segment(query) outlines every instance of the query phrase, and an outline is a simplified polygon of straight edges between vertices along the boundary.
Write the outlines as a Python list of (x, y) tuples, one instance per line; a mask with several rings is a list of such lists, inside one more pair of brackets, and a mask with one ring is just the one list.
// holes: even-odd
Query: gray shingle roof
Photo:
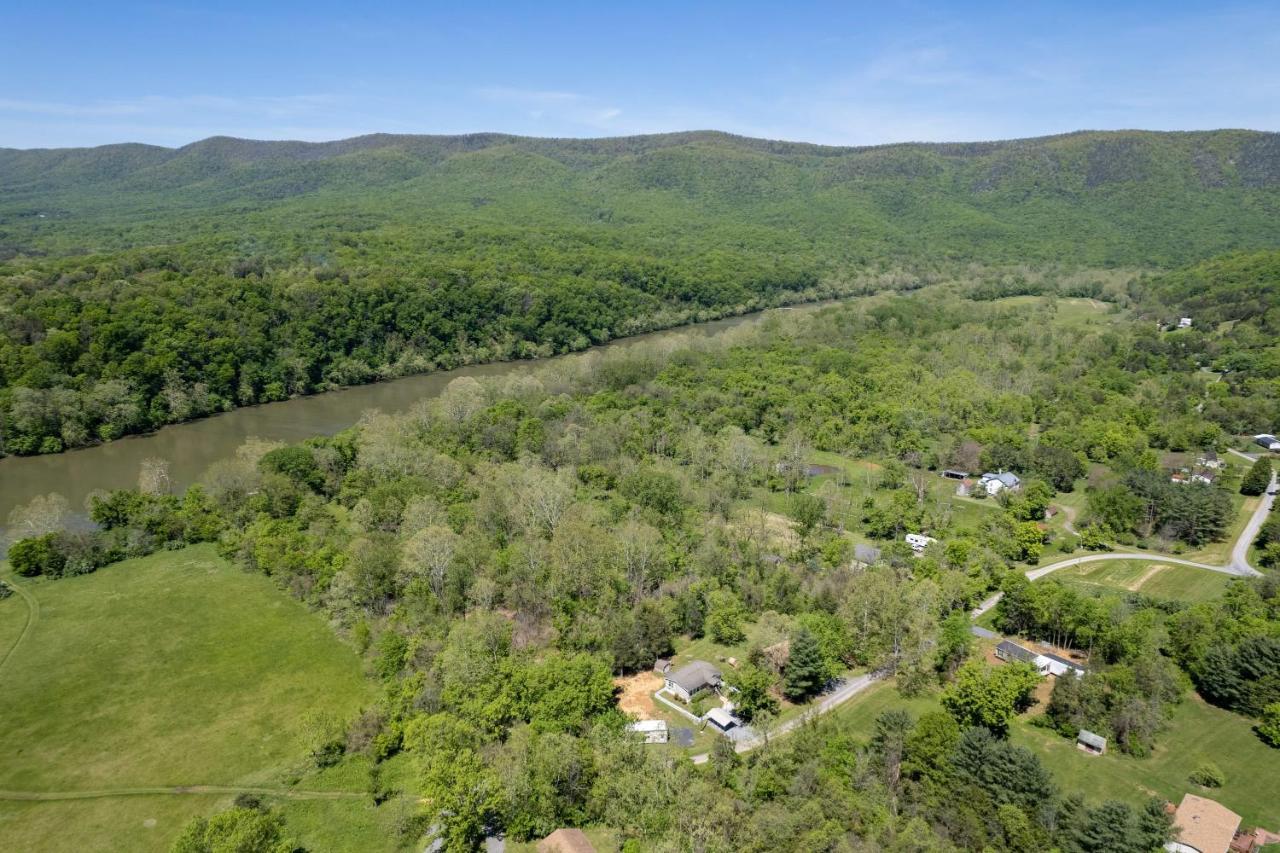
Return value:
[(711, 664), (704, 661), (696, 660), (675, 671), (667, 674), (666, 678), (690, 694), (701, 689), (719, 684), (721, 679), (721, 672)]
[(1029, 662), (1033, 661), (1037, 657), (1037, 653), (1008, 640), (1003, 640), (996, 647), (998, 653), (1006, 657), (1021, 661)]
[(1047, 652), (1040, 652), (1039, 654), (1043, 657), (1071, 667), (1084, 670), (1082, 669), (1086, 668), (1077, 662), (1055, 654)]
[(1087, 730), (1081, 729), (1078, 734), (1077, 741), (1100, 750), (1105, 748), (1106, 742), (1106, 738), (1103, 737)]

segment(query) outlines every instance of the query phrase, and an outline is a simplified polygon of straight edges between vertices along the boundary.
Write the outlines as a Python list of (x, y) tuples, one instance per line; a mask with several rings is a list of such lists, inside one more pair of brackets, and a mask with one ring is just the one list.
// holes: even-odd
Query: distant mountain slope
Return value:
[(1222, 253), (1280, 249), (1280, 135), (1243, 131), (1156, 133), (1138, 131), (1076, 134), (1005, 142), (838, 148), (698, 132), (593, 140), (534, 139), (495, 134), (452, 136), (374, 135), (326, 143), (268, 142), (216, 137), (176, 149), (131, 144), (69, 150), (0, 150), (0, 453), (53, 452), (230, 408), (469, 362), (565, 352), (638, 332), (786, 303), (937, 280), (940, 270), (1016, 288), (1025, 270), (990, 275), (992, 268), (1021, 264), (1069, 268), (1171, 268)]
[(761, 227), (785, 234), (799, 232), (825, 256), (941, 254), (979, 259), (1050, 259), (1092, 264), (1172, 265), (1226, 250), (1280, 246), (1280, 135), (1246, 131), (1166, 133), (1096, 132), (997, 142), (841, 148), (696, 132), (606, 139), (558, 140), (501, 135), (419, 136), (380, 134), (324, 143), (270, 142), (214, 137), (175, 150), (137, 144), (61, 150), (0, 150), (0, 250), (93, 250), (187, 239), (187, 230), (170, 231), (176, 214), (210, 232), (248, 212), (274, 211), (300, 222), (320, 209), (363, 212), (378, 223), (513, 221), (541, 226)]

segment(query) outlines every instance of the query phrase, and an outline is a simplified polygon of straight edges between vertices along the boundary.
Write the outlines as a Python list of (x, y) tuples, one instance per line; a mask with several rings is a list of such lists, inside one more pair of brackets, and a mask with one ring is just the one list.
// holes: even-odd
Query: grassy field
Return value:
[[(1176, 803), (1187, 791), (1216, 799), (1243, 816), (1244, 824), (1280, 828), (1280, 751), (1264, 745), (1252, 731), (1251, 720), (1211, 706), (1192, 694), (1176, 708), (1165, 730), (1157, 738), (1157, 749), (1148, 758), (1138, 759), (1111, 752), (1103, 756), (1088, 756), (1076, 749), (1072, 741), (1031, 725), (1026, 714), (1013, 725), (1012, 740), (1037, 752), (1064, 791), (1082, 791), (1093, 803), (1112, 798), (1139, 804), (1153, 793)], [(916, 715), (940, 708), (936, 695), (910, 698), (902, 696), (891, 682), (872, 687), (833, 713), (863, 735), (870, 735), (876, 716), (889, 709), (904, 708)], [(1221, 789), (1206, 791), (1191, 784), (1186, 777), (1203, 761), (1214, 761), (1225, 773), (1228, 781)]]
[[(276, 588), (268, 578), (239, 571), (217, 557), (208, 545), (126, 562), (88, 576), (23, 584), (40, 601), (40, 617), (1, 674), (0, 790), (53, 792), (189, 785), (284, 787), (305, 765), (298, 727), (308, 709), (323, 708), (344, 716), (353, 714), (372, 697), (357, 656), (335, 638), (325, 621)], [(129, 797), (54, 803), (0, 803), (0, 848), (20, 850), (163, 850), (187, 818), (225, 806), (230, 796), (183, 796)], [(0, 639), (11, 637), (26, 611), (17, 596), (0, 603)]]
[[(1073, 742), (1023, 722), (1014, 728), (1014, 740), (1036, 751), (1064, 788), (1082, 790), (1095, 799), (1110, 798), (1138, 802), (1153, 793), (1176, 803), (1187, 791), (1215, 799), (1242, 815), (1246, 827), (1258, 824), (1274, 829), (1280, 827), (1280, 751), (1264, 745), (1252, 731), (1251, 720), (1207, 704), (1192, 694), (1176, 708), (1166, 730), (1158, 736), (1156, 749), (1151, 757), (1136, 759), (1116, 753), (1090, 757), (1075, 749)], [(1212, 761), (1226, 773), (1227, 783), (1220, 789), (1206, 791), (1188, 782), (1188, 775), (1203, 761)]]
[(21, 596), (15, 593), (6, 599), (0, 601), (0, 661), (3, 661), (8, 652), (18, 640), (22, 633), (26, 623), (28, 608)]
[(1124, 560), (1098, 562), (1068, 567), (1054, 572), (1050, 576), (1066, 583), (1084, 588), (1140, 592), (1151, 597), (1195, 603), (1218, 598), (1233, 579), (1224, 574), (1196, 568), (1162, 563), (1157, 560)]

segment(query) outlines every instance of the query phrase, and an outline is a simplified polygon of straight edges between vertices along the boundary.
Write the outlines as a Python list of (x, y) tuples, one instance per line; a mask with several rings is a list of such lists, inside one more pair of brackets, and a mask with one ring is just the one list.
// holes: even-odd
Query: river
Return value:
[[(136, 487), (142, 461), (151, 458), (166, 459), (174, 488), (181, 490), (195, 482), (212, 463), (228, 458), (250, 437), (293, 442), (317, 435), (331, 435), (355, 424), (364, 411), (375, 409), (390, 413), (406, 411), (419, 401), (437, 396), (452, 380), (464, 376), (496, 376), (534, 371), (552, 359), (483, 364), (364, 385), (279, 402), (237, 409), (203, 419), (165, 427), (153, 433), (127, 437), (112, 442), (57, 454), (0, 459), (0, 525), (4, 525), (13, 509), (49, 492), (63, 495), (83, 522), (86, 498), (94, 491)], [(773, 312), (813, 310), (830, 302), (760, 312), (664, 330), (614, 341), (593, 349), (623, 347), (692, 335), (707, 338), (747, 323), (756, 323)], [(0, 526), (0, 548), (5, 540)], [(572, 358), (582, 353), (555, 357)]]

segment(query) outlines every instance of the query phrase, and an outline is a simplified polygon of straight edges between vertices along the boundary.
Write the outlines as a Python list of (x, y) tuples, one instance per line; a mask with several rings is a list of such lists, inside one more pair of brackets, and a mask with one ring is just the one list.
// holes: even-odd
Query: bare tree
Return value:
[(13, 508), (8, 517), (8, 526), (11, 539), (28, 538), (64, 530), (69, 516), (69, 503), (65, 497), (57, 492), (35, 497), (29, 504)]
[(144, 494), (153, 495), (163, 495), (171, 492), (172, 486), (168, 460), (156, 457), (144, 459), (141, 465), (138, 482), (138, 490)]
[(637, 603), (647, 590), (651, 574), (660, 557), (662, 541), (660, 533), (654, 527), (631, 519), (617, 531), (618, 547), (623, 566), (631, 592), (633, 603)]
[(438, 600), (443, 601), (448, 570), (457, 551), (460, 537), (449, 528), (433, 524), (417, 532), (402, 546), (400, 571), (402, 582), (406, 583), (419, 578), (425, 579)]
[(517, 503), (527, 530), (551, 538), (572, 501), (573, 487), (569, 480), (570, 472), (566, 470), (553, 473), (539, 466), (525, 468), (519, 477)]
[(468, 420), (486, 405), (486, 393), (483, 385), (475, 377), (464, 376), (452, 380), (438, 398), (441, 412), (450, 421), (455, 424), (461, 424)]

